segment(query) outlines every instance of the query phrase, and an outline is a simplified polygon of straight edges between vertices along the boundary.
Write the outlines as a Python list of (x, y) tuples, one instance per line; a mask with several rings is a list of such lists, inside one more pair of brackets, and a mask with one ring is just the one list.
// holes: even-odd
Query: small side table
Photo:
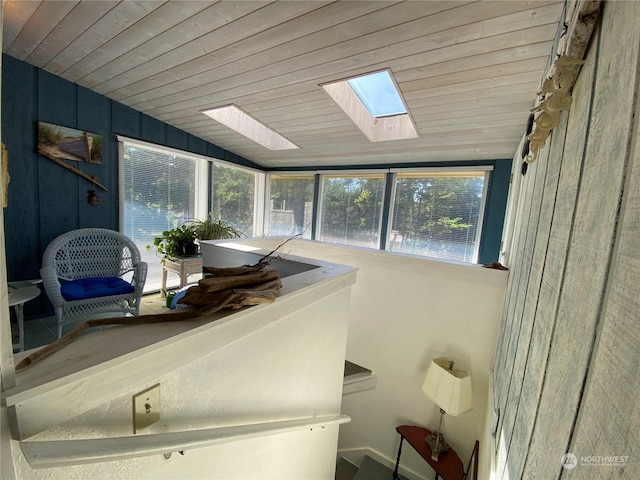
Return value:
[(437, 480), (441, 475), (444, 480), (464, 480), (464, 468), (462, 462), (454, 450), (449, 446), (448, 451), (440, 454), (438, 461), (432, 460), (431, 456), (432, 454), (431, 449), (425, 441), (426, 437), (431, 434), (430, 430), (421, 427), (404, 425), (396, 427), (396, 431), (400, 434), (401, 439), (396, 462), (393, 478), (398, 480), (398, 470), (401, 454), (403, 441), (407, 440), (414, 450), (419, 453), (422, 457), (436, 472), (435, 480)]
[(36, 286), (26, 286), (28, 287), (16, 288), (8, 287), (8, 293), (9, 307), (13, 306), (15, 311), (19, 330), (19, 342), (12, 345), (13, 348), (17, 348), (20, 352), (24, 350), (24, 315), (23, 308), (25, 303), (39, 296), (42, 290)]
[(166, 293), (167, 272), (171, 271), (178, 274), (180, 277), (180, 288), (181, 288), (187, 285), (188, 276), (193, 274), (202, 273), (202, 256), (195, 256), (193, 257), (181, 257), (165, 258), (162, 265), (161, 288), (161, 295), (164, 299)]

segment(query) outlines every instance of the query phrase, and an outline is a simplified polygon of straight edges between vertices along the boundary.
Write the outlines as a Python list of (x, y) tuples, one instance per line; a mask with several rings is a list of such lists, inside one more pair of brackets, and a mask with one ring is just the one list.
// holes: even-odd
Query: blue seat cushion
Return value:
[(62, 285), (61, 289), (61, 293), (64, 299), (69, 301), (74, 300), (81, 300), (85, 299), (130, 293), (134, 291), (134, 287), (129, 283), (118, 277), (98, 277), (94, 278), (84, 278), (70, 281)]

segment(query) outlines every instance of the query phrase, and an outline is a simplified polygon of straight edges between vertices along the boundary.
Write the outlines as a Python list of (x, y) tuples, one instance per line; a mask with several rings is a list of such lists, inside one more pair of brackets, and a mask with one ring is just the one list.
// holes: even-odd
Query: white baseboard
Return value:
[[(365, 456), (368, 456), (385, 466), (393, 470), (395, 467), (395, 459), (392, 459), (369, 447), (363, 447), (359, 448), (354, 448), (338, 450), (338, 456), (359, 467), (362, 463)], [(428, 477), (400, 465), (398, 473), (410, 480), (430, 480)]]

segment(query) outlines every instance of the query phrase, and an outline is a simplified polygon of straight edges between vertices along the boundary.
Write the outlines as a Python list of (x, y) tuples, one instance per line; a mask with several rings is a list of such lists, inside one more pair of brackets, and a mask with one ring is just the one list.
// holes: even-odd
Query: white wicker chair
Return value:
[[(100, 317), (115, 313), (138, 315), (140, 303), (147, 272), (147, 263), (141, 261), (139, 250), (129, 238), (116, 231), (97, 228), (77, 229), (61, 235), (48, 244), (43, 256), (43, 264), (40, 274), (48, 297), (53, 305), (57, 319), (57, 334), (59, 339), (62, 335), (63, 326), (76, 320)], [(73, 300), (66, 300), (61, 291), (63, 283), (81, 279), (104, 279), (104, 277), (120, 277), (131, 285), (133, 292)]]

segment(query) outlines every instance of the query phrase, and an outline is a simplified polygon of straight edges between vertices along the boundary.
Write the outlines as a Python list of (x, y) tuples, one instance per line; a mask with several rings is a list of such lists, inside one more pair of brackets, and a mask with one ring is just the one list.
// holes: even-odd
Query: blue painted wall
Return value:
[[(60, 234), (76, 228), (95, 227), (118, 229), (118, 154), (115, 133), (230, 161), (255, 168), (262, 168), (252, 162), (108, 98), (9, 56), (2, 55), (2, 139), (9, 153), (9, 171), (11, 179), (8, 190), (8, 206), (4, 211), (8, 279), (18, 280), (39, 278), (42, 254), (50, 241)], [(89, 175), (95, 175), (109, 192), (96, 188), (96, 192), (103, 202), (99, 205), (90, 205), (87, 200), (87, 191), (94, 188), (90, 182), (61, 167), (50, 160), (37, 154), (37, 121), (75, 128), (103, 135), (103, 164), (80, 163), (78, 167)], [(32, 302), (25, 307), (33, 310)]]

